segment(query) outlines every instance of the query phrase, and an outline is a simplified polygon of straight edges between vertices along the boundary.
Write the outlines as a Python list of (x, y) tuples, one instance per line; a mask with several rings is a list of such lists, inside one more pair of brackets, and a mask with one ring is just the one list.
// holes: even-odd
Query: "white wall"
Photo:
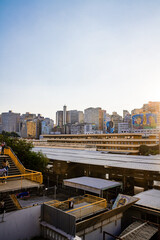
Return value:
[(4, 220), (4, 222), (1, 222), (1, 218), (2, 216), (0, 213), (0, 239), (7, 240), (27, 240), (31, 238), (32, 237), (41, 235), (40, 234), (40, 226), (39, 222), (41, 214), (41, 207), (40, 205), (29, 208), (20, 210), (8, 213), (5, 213)]

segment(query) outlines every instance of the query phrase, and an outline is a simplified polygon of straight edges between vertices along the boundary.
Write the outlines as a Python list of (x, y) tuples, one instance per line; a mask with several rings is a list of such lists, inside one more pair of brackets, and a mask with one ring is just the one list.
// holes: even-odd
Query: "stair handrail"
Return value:
[(21, 165), (25, 168), (21, 161), (20, 160), (12, 149), (11, 147), (6, 147), (10, 149), (13, 154), (17, 159)]
[(15, 195), (16, 194), (12, 194), (10, 195), (9, 195), (12, 201), (17, 208), (17, 209), (21, 210), (19, 209), (23, 209), (22, 208)]
[[(8, 147), (4, 149), (4, 154), (5, 154), (9, 155), (12, 160), (21, 173), (21, 174), (17, 176), (19, 176), (24, 177), (28, 179), (31, 179), (33, 181), (36, 177), (38, 173), (39, 176), (39, 180), (36, 179), (36, 182), (39, 182), (41, 185), (43, 182), (43, 176), (41, 172), (35, 171), (28, 169), (25, 168), (14, 152), (10, 147)], [(5, 178), (5, 179), (15, 177), (16, 175), (12, 176), (7, 176), (2, 178)], [(28, 174), (26, 174), (26, 172), (31, 172)], [(2, 177), (0, 177), (1, 180)]]
[[(11, 152), (14, 156), (19, 164), (18, 164), (14, 161), (14, 159), (11, 157), (11, 159), (13, 160), (16, 166), (18, 167), (19, 171), (20, 169), (23, 170), (23, 172), (25, 172), (25, 168), (24, 165), (22, 163), (14, 152), (11, 147), (8, 147), (8, 145), (4, 151), (4, 153), (6, 150), (10, 150)], [(20, 168), (19, 166), (21, 166)], [(9, 154), (8, 154), (9, 155)], [(20, 165), (19, 165), (20, 164)]]

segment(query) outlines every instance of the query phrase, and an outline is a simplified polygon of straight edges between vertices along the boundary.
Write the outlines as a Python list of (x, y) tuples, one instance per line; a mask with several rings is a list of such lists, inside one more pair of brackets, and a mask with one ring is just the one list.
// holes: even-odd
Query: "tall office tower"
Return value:
[(78, 111), (78, 121), (79, 123), (83, 123), (84, 121), (84, 115), (83, 111)]
[(81, 111), (73, 110), (69, 110), (71, 111), (67, 111), (67, 123), (75, 124), (76, 123), (82, 123), (83, 121), (83, 112)]
[(94, 123), (96, 125), (96, 129), (99, 130), (103, 130), (103, 117), (105, 110), (102, 110), (102, 109), (98, 107), (99, 108), (88, 108), (84, 110), (84, 122), (87, 123)]
[(41, 134), (50, 134), (52, 130), (54, 125), (54, 121), (52, 119), (46, 118), (41, 122)]
[(148, 102), (148, 104), (144, 104), (143, 106), (144, 112), (149, 112), (153, 114), (156, 114), (157, 120), (157, 128), (159, 128), (160, 130), (160, 102), (150, 102), (152, 101)]
[(22, 120), (21, 118), (20, 125), (20, 136), (23, 138), (27, 138), (27, 121), (30, 121), (28, 120)]
[(56, 126), (59, 126), (61, 129), (63, 125), (63, 111), (57, 111), (56, 114)]
[(32, 119), (36, 118), (36, 114), (33, 114), (29, 112), (25, 112), (27, 113), (21, 115), (21, 120), (34, 120)]
[(64, 126), (67, 122), (66, 120), (67, 114), (67, 106), (65, 104), (63, 107), (63, 124)]
[(30, 138), (36, 138), (36, 121), (32, 120), (30, 120), (26, 122), (27, 128), (27, 137)]
[(19, 129), (20, 117), (20, 113), (14, 113), (10, 110), (9, 112), (3, 113), (1, 115), (2, 127), (2, 131), (11, 132), (15, 132), (19, 133)]
[(151, 102), (151, 101), (147, 103), (149, 104), (144, 104), (142, 108), (132, 110), (132, 131), (135, 133), (142, 133), (146, 135), (154, 134), (158, 134), (160, 131), (160, 102)]
[(117, 112), (113, 112), (111, 116), (111, 121), (113, 122), (114, 132), (117, 133), (118, 133), (118, 123), (122, 123), (123, 122), (122, 115), (121, 117), (118, 113), (117, 115)]
[(27, 131), (27, 138), (34, 138), (39, 139), (39, 137), (41, 133), (41, 121), (38, 119), (33, 119), (35, 120), (30, 120), (26, 121)]

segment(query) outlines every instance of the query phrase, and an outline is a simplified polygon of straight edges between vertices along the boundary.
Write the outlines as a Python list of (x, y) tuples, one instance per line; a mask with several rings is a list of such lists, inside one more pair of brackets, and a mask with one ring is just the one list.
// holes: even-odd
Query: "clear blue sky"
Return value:
[(123, 109), (131, 110), (135, 108), (140, 108), (143, 104), (149, 101), (160, 101), (160, 1), (142, 0), (39, 0), (0, 0), (0, 81), (1, 85), (0, 96), (0, 113), (5, 112), (11, 109), (15, 112), (25, 113), (27, 111), (34, 113), (40, 113), (47, 117), (55, 118), (55, 114), (57, 110), (61, 110), (65, 103), (70, 111), (72, 109), (83, 110), (89, 107), (101, 107), (109, 113), (116, 111), (121, 115)]

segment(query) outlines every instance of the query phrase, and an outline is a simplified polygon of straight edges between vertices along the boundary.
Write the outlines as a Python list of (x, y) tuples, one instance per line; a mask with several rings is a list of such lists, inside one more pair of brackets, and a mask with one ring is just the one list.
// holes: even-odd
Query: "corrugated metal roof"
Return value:
[(148, 222), (144, 223), (140, 222), (137, 221), (135, 222), (130, 225), (121, 233), (119, 237), (125, 240), (145, 240), (143, 239), (147, 240), (151, 239), (151, 238), (158, 230), (158, 228), (147, 223)]
[(136, 205), (139, 205), (151, 208), (158, 210), (160, 210), (160, 190), (152, 189), (151, 190), (145, 191), (135, 195), (135, 197), (139, 198), (140, 200), (136, 202)]
[(104, 166), (113, 167), (117, 167), (131, 169), (143, 170), (160, 172), (160, 155), (152, 156), (133, 156), (129, 155), (109, 154), (102, 154), (101, 152), (84, 150), (78, 150), (68, 149), (56, 148), (40, 147), (36, 147), (32, 150), (36, 152), (41, 151), (50, 159), (62, 161), (67, 161), (71, 162), (87, 164)]
[(80, 186), (82, 190), (83, 186), (86, 186), (90, 188), (94, 188), (100, 190), (104, 190), (112, 188), (119, 186), (121, 186), (121, 183), (115, 181), (111, 181), (97, 178), (87, 177), (83, 176), (85, 177), (81, 177), (69, 179), (65, 179), (64, 181), (64, 185), (67, 185), (67, 183), (78, 185), (80, 185)]

